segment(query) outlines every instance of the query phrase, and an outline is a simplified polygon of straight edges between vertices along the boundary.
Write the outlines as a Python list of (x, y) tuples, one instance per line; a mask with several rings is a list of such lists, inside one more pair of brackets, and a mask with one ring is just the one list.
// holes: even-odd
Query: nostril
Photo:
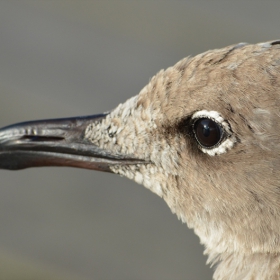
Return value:
[(28, 140), (36, 142), (40, 142), (53, 141), (60, 141), (65, 139), (62, 137), (50, 136), (46, 136), (30, 135), (26, 135), (20, 138), (23, 140)]

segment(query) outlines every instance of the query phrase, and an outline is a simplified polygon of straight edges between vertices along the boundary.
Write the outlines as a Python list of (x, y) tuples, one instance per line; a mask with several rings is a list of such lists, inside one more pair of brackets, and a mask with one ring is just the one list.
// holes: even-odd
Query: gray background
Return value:
[[(194, 55), (212, 48), (218, 48), (243, 41), (258, 42), (280, 38), (280, 1), (143, 1), (26, 1), (0, 0), (0, 126), (33, 119), (55, 118), (98, 113), (112, 109), (119, 103), (138, 93), (156, 72), (173, 64), (187, 55)], [(173, 215), (162, 200), (144, 188), (127, 179), (109, 174), (69, 168), (36, 168), (17, 172), (0, 171), (0, 279), (199, 279), (211, 279), (212, 271), (205, 264), (206, 260), (198, 238)]]

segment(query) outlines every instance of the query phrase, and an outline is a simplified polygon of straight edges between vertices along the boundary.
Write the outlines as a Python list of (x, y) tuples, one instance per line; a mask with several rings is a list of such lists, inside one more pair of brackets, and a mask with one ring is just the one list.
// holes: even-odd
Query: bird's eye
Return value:
[(195, 122), (193, 126), (193, 131), (196, 139), (201, 146), (205, 148), (211, 148), (217, 145), (221, 140), (223, 136), (223, 129), (220, 124), (213, 120), (209, 118), (200, 118), (195, 121)]

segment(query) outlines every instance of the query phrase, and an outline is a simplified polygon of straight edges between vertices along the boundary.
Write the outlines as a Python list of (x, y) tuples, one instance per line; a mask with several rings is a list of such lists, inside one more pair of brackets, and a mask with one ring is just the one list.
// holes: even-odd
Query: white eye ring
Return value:
[(236, 138), (233, 134), (230, 127), (229, 123), (226, 121), (224, 119), (218, 112), (214, 111), (201, 110), (193, 114), (192, 119), (194, 120), (204, 118), (208, 118), (213, 120), (221, 126), (225, 132), (226, 137), (223, 139), (212, 148), (205, 148), (200, 145), (198, 141), (198, 143), (201, 150), (211, 156), (219, 155), (227, 152), (227, 150), (231, 149), (234, 145), (236, 142)]

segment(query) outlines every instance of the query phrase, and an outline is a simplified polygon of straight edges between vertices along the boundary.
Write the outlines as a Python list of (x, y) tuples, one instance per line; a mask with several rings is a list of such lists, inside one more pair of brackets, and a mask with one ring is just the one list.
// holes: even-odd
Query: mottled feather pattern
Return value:
[[(148, 160), (150, 164), (112, 167), (113, 171), (136, 181), (162, 197), (177, 216), (196, 232), (205, 246), (210, 263), (218, 264), (213, 279), (279, 279), (280, 251), (280, 160), (279, 150), (280, 140), (279, 134), (280, 128), (280, 46), (279, 41), (256, 44), (240, 44), (206, 52), (191, 58), (185, 58), (166, 70), (161, 70), (138, 95), (121, 104), (96, 126), (89, 126), (86, 131), (86, 137), (95, 144), (107, 150), (117, 153), (133, 154), (142, 159)], [(229, 125), (235, 140), (223, 153), (211, 155), (200, 149), (191, 133), (189, 121), (195, 113), (203, 110), (217, 112)]]

